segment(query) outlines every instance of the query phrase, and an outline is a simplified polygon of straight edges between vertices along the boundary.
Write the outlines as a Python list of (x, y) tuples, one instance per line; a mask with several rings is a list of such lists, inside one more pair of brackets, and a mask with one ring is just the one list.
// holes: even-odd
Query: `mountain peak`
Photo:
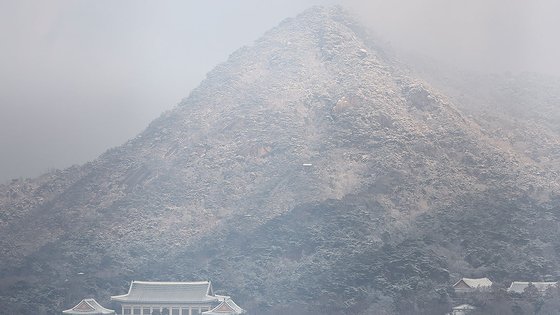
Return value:
[[(342, 6), (340, 5), (327, 6), (321, 5), (317, 5), (309, 8), (305, 10), (301, 13), (296, 16), (295, 19), (323, 19), (321, 20), (331, 19), (335, 20), (339, 19), (339, 17), (343, 16), (347, 18), (352, 18), (352, 14)], [(315, 20), (316, 23), (319, 20)]]
[[(287, 83), (296, 81), (303, 83), (310, 80), (309, 73), (326, 70), (322, 67), (327, 67), (333, 71), (337, 71), (345, 82), (349, 83), (348, 79), (358, 79), (362, 72), (367, 76), (378, 75), (390, 68), (391, 64), (380, 49), (373, 45), (369, 36), (362, 26), (353, 19), (349, 13), (339, 6), (331, 7), (318, 6), (307, 10), (294, 18), (284, 20), (276, 27), (267, 32), (250, 46), (246, 46), (231, 54), (228, 60), (218, 66), (208, 74), (207, 78), (193, 94), (193, 98), (199, 98), (198, 92), (219, 88), (227, 90), (237, 88), (241, 84), (258, 84), (267, 85), (271, 82), (282, 80)], [(264, 79), (269, 76), (275, 80)]]

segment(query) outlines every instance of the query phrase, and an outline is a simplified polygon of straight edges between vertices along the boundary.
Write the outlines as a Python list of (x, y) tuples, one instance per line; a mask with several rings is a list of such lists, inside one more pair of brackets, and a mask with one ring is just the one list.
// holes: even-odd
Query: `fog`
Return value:
[[(194, 88), (215, 65), (226, 60), (229, 54), (243, 45), (247, 45), (285, 18), (290, 17), (313, 5), (332, 5), (338, 1), (289, 0), (275, 1), (250, 0), (174, 1), (84, 1), (80, 0), (22, 1), (0, 0), (0, 171), (0, 183), (13, 178), (36, 176), (52, 168), (62, 168), (92, 160), (108, 148), (121, 144), (139, 132), (162, 112), (173, 107)], [(552, 0), (481, 0), (473, 1), (427, 0), (358, 1), (351, 0), (338, 2), (356, 13), (377, 35), (397, 49), (412, 50), (440, 61), (472, 69), (496, 72), (511, 71), (531, 71), (560, 75), (560, 45), (555, 34), (560, 27), (556, 17), (560, 4)]]

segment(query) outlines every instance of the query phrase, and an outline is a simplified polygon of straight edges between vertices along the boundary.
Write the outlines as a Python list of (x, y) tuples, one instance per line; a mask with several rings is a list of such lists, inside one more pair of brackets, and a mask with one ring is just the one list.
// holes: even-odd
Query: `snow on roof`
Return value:
[(218, 300), (213, 293), (210, 281), (186, 282), (160, 282), (138, 281), (132, 281), (128, 293), (124, 295), (112, 296), (111, 300), (120, 302), (133, 303), (176, 303), (180, 304), (187, 303), (200, 303), (215, 302)]
[(220, 302), (228, 299), (231, 299), (231, 297), (226, 295), (220, 295), (216, 294), (215, 296)]
[(102, 306), (94, 299), (84, 299), (74, 307), (68, 310), (63, 311), (62, 314), (81, 315), (114, 315), (115, 311), (107, 309)]
[(244, 310), (240, 307), (232, 300), (228, 298), (223, 301), (217, 306), (213, 309), (209, 311), (203, 312), (202, 315), (233, 315), (244, 314), (246, 310)]
[(527, 282), (513, 281), (507, 291), (510, 292), (523, 293), (525, 289), (529, 286), (530, 283), (536, 287), (538, 291), (543, 292), (552, 287), (556, 287), (558, 286), (558, 282)]
[(464, 283), (468, 286), (472, 288), (482, 288), (491, 287), (492, 285), (492, 281), (485, 277), (483, 278), (463, 278), (457, 282), (453, 285), (454, 287), (458, 285), (458, 284), (462, 282)]

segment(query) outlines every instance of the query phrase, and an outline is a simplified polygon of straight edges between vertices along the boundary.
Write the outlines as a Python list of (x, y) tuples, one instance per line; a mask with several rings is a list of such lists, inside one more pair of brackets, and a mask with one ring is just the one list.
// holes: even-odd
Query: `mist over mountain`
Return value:
[[(171, 0), (160, 2), (141, 2), (133, 0), (114, 2), (52, 0), (48, 2), (35, 0), (0, 1), (0, 37), (3, 52), (0, 56), (0, 112), (0, 182), (5, 183), (14, 178), (36, 177), (52, 169), (60, 169), (91, 161), (110, 147), (121, 145), (144, 129), (147, 124), (162, 112), (171, 108), (199, 84), (207, 72), (226, 59), (232, 51), (251, 42), (286, 17), (292, 16), (315, 4), (332, 5), (337, 0), (215, 0), (210, 2)], [(485, 72), (528, 71), (560, 75), (560, 47), (557, 40), (559, 2), (555, 0), (484, 0), (462, 1), (434, 0), (343, 0), (343, 4), (391, 47), (423, 53), (441, 62)]]
[(250, 46), (239, 49), (207, 75), (206, 79), (181, 103), (152, 122), (141, 134), (89, 163), (49, 173), (35, 179), (19, 179), (0, 186), (0, 305), (3, 310), (20, 314), (52, 314), (89, 295), (110, 306), (109, 296), (126, 292), (129, 280), (212, 280), (214, 286), (230, 294), (252, 314), (373, 314), (442, 314), (449, 310), (452, 281), (464, 276), (490, 276), (497, 282), (558, 277), (560, 202), (558, 182), (558, 82), (535, 77), (499, 78), (451, 76), (457, 80), (446, 80), (447, 72), (418, 68), (412, 71), (383, 49), (354, 18), (340, 8), (314, 7), (274, 28)]

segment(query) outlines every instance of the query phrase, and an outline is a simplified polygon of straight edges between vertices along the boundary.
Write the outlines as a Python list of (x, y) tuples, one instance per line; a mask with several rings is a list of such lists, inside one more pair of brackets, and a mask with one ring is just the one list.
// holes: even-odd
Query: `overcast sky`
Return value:
[(332, 1), (326, 0), (257, 0), (155, 1), (127, 0), (121, 1), (99, 0), (0, 0), (0, 183), (12, 178), (36, 176), (52, 168), (62, 168), (92, 160), (107, 149), (120, 144), (137, 134), (162, 112), (173, 107), (194, 88), (215, 65), (226, 60), (229, 54), (241, 46), (249, 44), (286, 17), (294, 16), (311, 5), (339, 3), (356, 12), (380, 36), (397, 48), (413, 49), (442, 61), (490, 71), (533, 71), (560, 75), (560, 45), (558, 40), (560, 1), (550, 0), (363, 0)]

